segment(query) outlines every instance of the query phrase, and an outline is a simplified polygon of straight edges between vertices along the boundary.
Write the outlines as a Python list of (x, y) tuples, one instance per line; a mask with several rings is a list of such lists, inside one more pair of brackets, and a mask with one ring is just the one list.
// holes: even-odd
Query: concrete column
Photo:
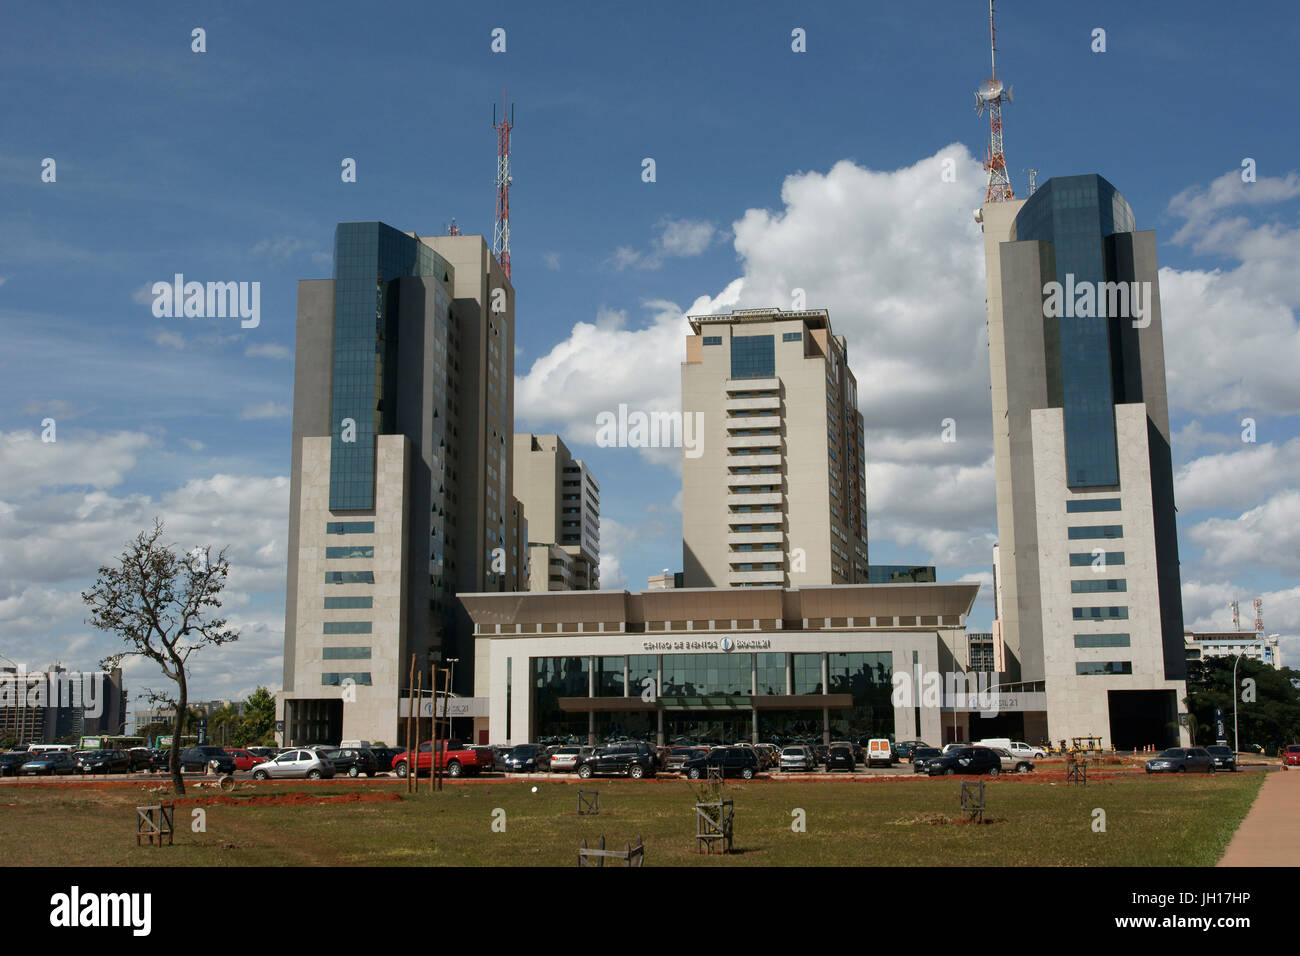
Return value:
[(793, 653), (785, 653), (785, 693), (788, 697), (793, 694)]
[(823, 708), (823, 745), (829, 745), (830, 741), (829, 720), (829, 708)]
[(661, 707), (657, 711), (657, 746), (661, 747), (666, 746), (665, 740), (664, 719), (664, 713)]
[[(595, 696), (595, 674), (596, 658), (593, 656), (587, 658), (588, 662), (588, 698), (592, 700)], [(595, 746), (595, 726), (594, 711), (588, 711), (588, 745)]]
[[(751, 700), (757, 693), (757, 654), (750, 654), (751, 665), (750, 672), (750, 690)], [(751, 742), (755, 744), (759, 743), (758, 716), (757, 708), (753, 706), (751, 701)]]

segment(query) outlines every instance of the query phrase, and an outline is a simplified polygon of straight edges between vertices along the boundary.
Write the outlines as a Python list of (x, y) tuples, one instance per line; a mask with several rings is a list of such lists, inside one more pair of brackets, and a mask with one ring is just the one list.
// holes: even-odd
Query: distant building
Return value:
[(513, 435), (514, 465), (514, 496), (522, 503), (527, 520), (527, 538), (530, 591), (599, 589), (599, 485), (585, 464), (574, 458), (557, 434), (539, 435), (527, 433)]
[(868, 572), (868, 583), (897, 583), (901, 582), (932, 583), (936, 582), (936, 569), (932, 566), (878, 565), (869, 565)]
[(120, 667), (110, 671), (72, 672), (57, 663), (45, 671), (29, 672), (11, 668), (0, 669), (0, 739), (13, 737), (20, 743), (50, 743), (63, 739), (99, 734), (121, 735), (125, 732), (127, 702)]
[(648, 590), (664, 590), (684, 587), (683, 572), (671, 572), (666, 569), (662, 573), (648, 576)]
[(1215, 657), (1235, 657), (1239, 655), (1245, 658), (1266, 664), (1280, 670), (1283, 666), (1278, 633), (1262, 638), (1255, 631), (1198, 632), (1185, 630), (1186, 660), (1191, 661)]
[(967, 633), (967, 639), (968, 659), (967, 664), (968, 670), (984, 672), (996, 672), (996, 659), (994, 637), (992, 633)]

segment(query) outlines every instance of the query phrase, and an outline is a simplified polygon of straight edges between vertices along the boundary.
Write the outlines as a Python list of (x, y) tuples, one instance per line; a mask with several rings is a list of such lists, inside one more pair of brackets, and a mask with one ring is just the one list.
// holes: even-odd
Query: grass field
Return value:
[[(16, 786), (0, 788), (0, 848), (5, 865), (79, 865), (112, 866), (370, 865), (573, 866), (579, 842), (605, 836), (611, 848), (644, 836), (647, 866), (682, 865), (873, 866), (938, 865), (1049, 866), (1210, 865), (1217, 860), (1259, 790), (1264, 773), (1169, 777), (1119, 775), (1067, 788), (1061, 775), (987, 780), (987, 825), (959, 823), (960, 777), (846, 782), (728, 782), (725, 795), (735, 800), (735, 855), (710, 857), (694, 853), (694, 793), (689, 783), (670, 778), (647, 781), (599, 780), (583, 785), (600, 791), (600, 816), (577, 816), (577, 787), (569, 783), (513, 780), (451, 784), (440, 794), (407, 795), (404, 782), (291, 786), (241, 784), (229, 797), (236, 805), (206, 804), (206, 832), (191, 832), (192, 806), (178, 805), (174, 847), (135, 847), (135, 806), (172, 798), (133, 784), (114, 788)], [(267, 805), (267, 797), (309, 801), (322, 796), (349, 794), (377, 801)], [(792, 832), (793, 809), (806, 811), (806, 833)], [(216, 791), (191, 789), (185, 801), (212, 800)], [(494, 809), (505, 810), (505, 832), (493, 832)], [(1105, 812), (1105, 833), (1093, 831), (1096, 809)]]

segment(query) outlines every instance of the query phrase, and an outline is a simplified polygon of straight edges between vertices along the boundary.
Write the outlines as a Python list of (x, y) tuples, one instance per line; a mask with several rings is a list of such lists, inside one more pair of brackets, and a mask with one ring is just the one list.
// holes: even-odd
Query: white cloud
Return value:
[(1189, 187), (1173, 197), (1169, 203), (1169, 212), (1188, 221), (1170, 240), (1175, 243), (1193, 240), (1198, 230), (1203, 231), (1206, 223), (1222, 210), (1236, 206), (1274, 204), (1300, 196), (1300, 177), (1293, 171), (1283, 178), (1263, 177), (1252, 183), (1243, 182), (1241, 177), (1242, 169), (1225, 173), (1205, 188), (1197, 186)]
[(289, 359), (293, 354), (288, 347), (281, 345), (268, 343), (248, 346), (245, 351), (245, 355), (251, 357), (260, 357), (276, 359)]
[(31, 498), (40, 493), (68, 487), (112, 488), (121, 483), (125, 474), (135, 467), (141, 454), (156, 445), (156, 440), (146, 434), (125, 431), (106, 435), (71, 432), (57, 430), (55, 442), (42, 442), (38, 431), (0, 432), (0, 499), (7, 501)]
[(301, 240), (291, 236), (279, 236), (281, 237), (263, 239), (256, 243), (249, 251), (250, 256), (266, 258), (272, 261), (278, 261), (290, 258), (309, 246)]
[(618, 246), (609, 262), (618, 271), (630, 268), (652, 270), (660, 268), (666, 258), (683, 258), (700, 256), (711, 245), (718, 231), (713, 224), (705, 221), (664, 217), (656, 225), (659, 234), (651, 239), (651, 251), (643, 253), (629, 246)]
[(183, 336), (176, 332), (164, 329), (157, 329), (152, 336), (152, 340), (157, 346), (178, 350), (183, 350), (186, 344)]
[(271, 401), (255, 404), (246, 404), (242, 409), (239, 417), (243, 420), (255, 420), (287, 417), (292, 413), (289, 406)]
[(1300, 473), (1300, 437), (1279, 445), (1268, 443), (1254, 445), (1237, 443), (1239, 450), (1204, 456), (1188, 462), (1177, 470), (1175, 476), (1176, 502), (1181, 513), (1214, 508), (1245, 508), (1256, 504), (1272, 493), (1293, 484)]
[(1244, 512), (1236, 518), (1211, 518), (1192, 526), (1187, 532), (1188, 539), (1205, 549), (1196, 565), (1226, 571), (1239, 568), (1264, 568), (1290, 574), (1300, 574), (1300, 490), (1289, 489)]
[(548, 270), (555, 271), (559, 270), (560, 266), (560, 255), (554, 251), (543, 253), (542, 257), (542, 261), (544, 265)]
[(146, 282), (134, 290), (131, 297), (134, 303), (142, 305), (151, 305), (154, 300), (154, 296), (152, 292), (152, 282)]

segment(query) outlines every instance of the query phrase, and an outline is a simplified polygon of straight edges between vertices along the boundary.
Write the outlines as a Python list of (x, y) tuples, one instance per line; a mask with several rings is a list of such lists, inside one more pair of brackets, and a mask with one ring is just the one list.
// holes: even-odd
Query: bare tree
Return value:
[(176, 683), (177, 690), (169, 768), (176, 794), (185, 794), (179, 757), (188, 704), (188, 657), (205, 645), (219, 645), (239, 639), (237, 633), (228, 629), (226, 618), (206, 619), (210, 609), (221, 608), (220, 595), (230, 571), (224, 548), (213, 561), (208, 547), (193, 549), (183, 558), (161, 542), (163, 523), (156, 518), (152, 531), (142, 531), (121, 555), (117, 566), (100, 566), (95, 586), (81, 595), (91, 610), (90, 625), (118, 635), (129, 649), (103, 659), (101, 667), (117, 667), (126, 657), (143, 656), (158, 663), (164, 676)]

